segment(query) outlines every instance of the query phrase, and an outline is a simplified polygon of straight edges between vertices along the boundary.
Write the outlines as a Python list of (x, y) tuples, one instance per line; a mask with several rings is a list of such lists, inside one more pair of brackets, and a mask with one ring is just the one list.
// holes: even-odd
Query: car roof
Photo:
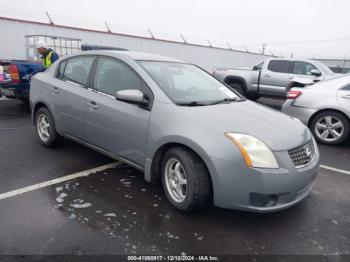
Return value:
[(292, 58), (276, 57), (271, 57), (270, 60), (277, 60), (290, 61), (294, 61), (309, 62), (316, 62), (320, 63), (316, 60), (311, 59), (297, 58)]
[(144, 61), (157, 61), (185, 63), (187, 62), (174, 58), (156, 54), (140, 52), (128, 51), (107, 50), (95, 50), (93, 51), (84, 51), (77, 53), (75, 53), (69, 57), (74, 57), (74, 56), (87, 54), (100, 55), (105, 55), (115, 57), (127, 57), (133, 60)]

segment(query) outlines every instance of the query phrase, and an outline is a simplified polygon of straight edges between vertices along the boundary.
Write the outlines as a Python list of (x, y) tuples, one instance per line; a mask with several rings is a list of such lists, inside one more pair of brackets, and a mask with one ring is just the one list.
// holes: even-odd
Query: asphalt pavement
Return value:
[[(254, 255), (320, 255), (325, 256), (350, 255), (350, 173), (332, 171), (321, 167), (314, 189), (309, 197), (296, 206), (282, 212), (267, 214), (257, 214), (209, 207), (201, 212), (189, 215), (180, 214), (169, 205), (159, 185), (151, 185), (144, 181), (142, 173), (126, 165), (121, 165), (62, 182), (58, 180), (53, 184), (14, 194), (1, 199), (1, 195), (20, 189), (114, 162), (113, 160), (74, 142), (66, 140), (58, 147), (54, 149), (43, 148), (37, 140), (27, 105), (13, 100), (1, 100), (0, 108), (0, 255), (99, 255), (136, 254), (178, 255), (182, 254), (211, 255), (247, 254)], [(336, 147), (320, 146), (322, 166), (350, 171), (350, 141), (344, 145)], [(280, 102), (271, 100), (261, 102), (278, 109)]]

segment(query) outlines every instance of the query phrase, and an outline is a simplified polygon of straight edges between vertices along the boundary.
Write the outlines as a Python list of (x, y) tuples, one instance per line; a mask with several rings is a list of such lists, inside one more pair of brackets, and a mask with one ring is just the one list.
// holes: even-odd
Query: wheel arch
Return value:
[(50, 108), (47, 105), (47, 104), (41, 101), (40, 101), (36, 103), (33, 108), (32, 113), (32, 120), (34, 125), (35, 123), (35, 119), (36, 113), (37, 113), (39, 109), (44, 107), (48, 109), (51, 112)]
[(247, 91), (247, 85), (246, 81), (243, 77), (235, 76), (227, 76), (224, 80), (224, 81), (227, 85), (234, 84), (240, 84), (243, 88), (246, 93)]
[(324, 112), (325, 112), (329, 111), (338, 113), (342, 115), (347, 119), (349, 124), (350, 124), (350, 117), (346, 114), (340, 110), (339, 109), (331, 108), (325, 108), (321, 109), (315, 112), (310, 118), (308, 122), (308, 126), (310, 129), (312, 121), (314, 120), (316, 116)]
[(211, 194), (213, 194), (214, 186), (212, 173), (211, 171), (212, 167), (210, 163), (207, 162), (210, 160), (205, 159), (200, 152), (200, 149), (196, 148), (196, 149), (186, 143), (178, 142), (166, 142), (158, 147), (154, 152), (151, 159), (151, 163), (147, 168), (146, 164), (145, 173), (146, 180), (152, 183), (156, 184), (161, 181), (161, 169), (163, 157), (166, 151), (167, 151), (171, 148), (176, 147), (181, 147), (192, 152), (202, 161), (206, 168), (208, 172), (210, 181)]

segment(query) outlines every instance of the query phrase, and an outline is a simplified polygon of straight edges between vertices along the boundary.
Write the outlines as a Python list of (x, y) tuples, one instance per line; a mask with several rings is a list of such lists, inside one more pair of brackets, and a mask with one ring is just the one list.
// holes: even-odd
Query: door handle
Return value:
[(350, 99), (350, 94), (345, 95), (341, 96), (341, 97), (346, 99)]
[(264, 77), (270, 78), (271, 76), (272, 75), (266, 74), (265, 73)]
[(92, 101), (88, 103), (87, 102), (87, 106), (90, 108), (94, 110), (99, 109), (99, 106), (95, 103), (97, 102)]
[(54, 94), (58, 94), (59, 93), (59, 89), (56, 87), (52, 87), (51, 89), (53, 93)]

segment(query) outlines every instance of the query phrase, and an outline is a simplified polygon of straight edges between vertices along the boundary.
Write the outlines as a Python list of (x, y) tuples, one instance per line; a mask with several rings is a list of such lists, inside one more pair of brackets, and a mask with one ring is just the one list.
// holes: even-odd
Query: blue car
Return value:
[(0, 64), (3, 68), (3, 72), (0, 76), (0, 94), (7, 98), (14, 99), (18, 99), (22, 101), (28, 101), (29, 97), (29, 93), (30, 83), (31, 78), (35, 73), (40, 72), (44, 70), (43, 66), (37, 62), (32, 62), (17, 60), (13, 60), (11, 61), (0, 61)]

